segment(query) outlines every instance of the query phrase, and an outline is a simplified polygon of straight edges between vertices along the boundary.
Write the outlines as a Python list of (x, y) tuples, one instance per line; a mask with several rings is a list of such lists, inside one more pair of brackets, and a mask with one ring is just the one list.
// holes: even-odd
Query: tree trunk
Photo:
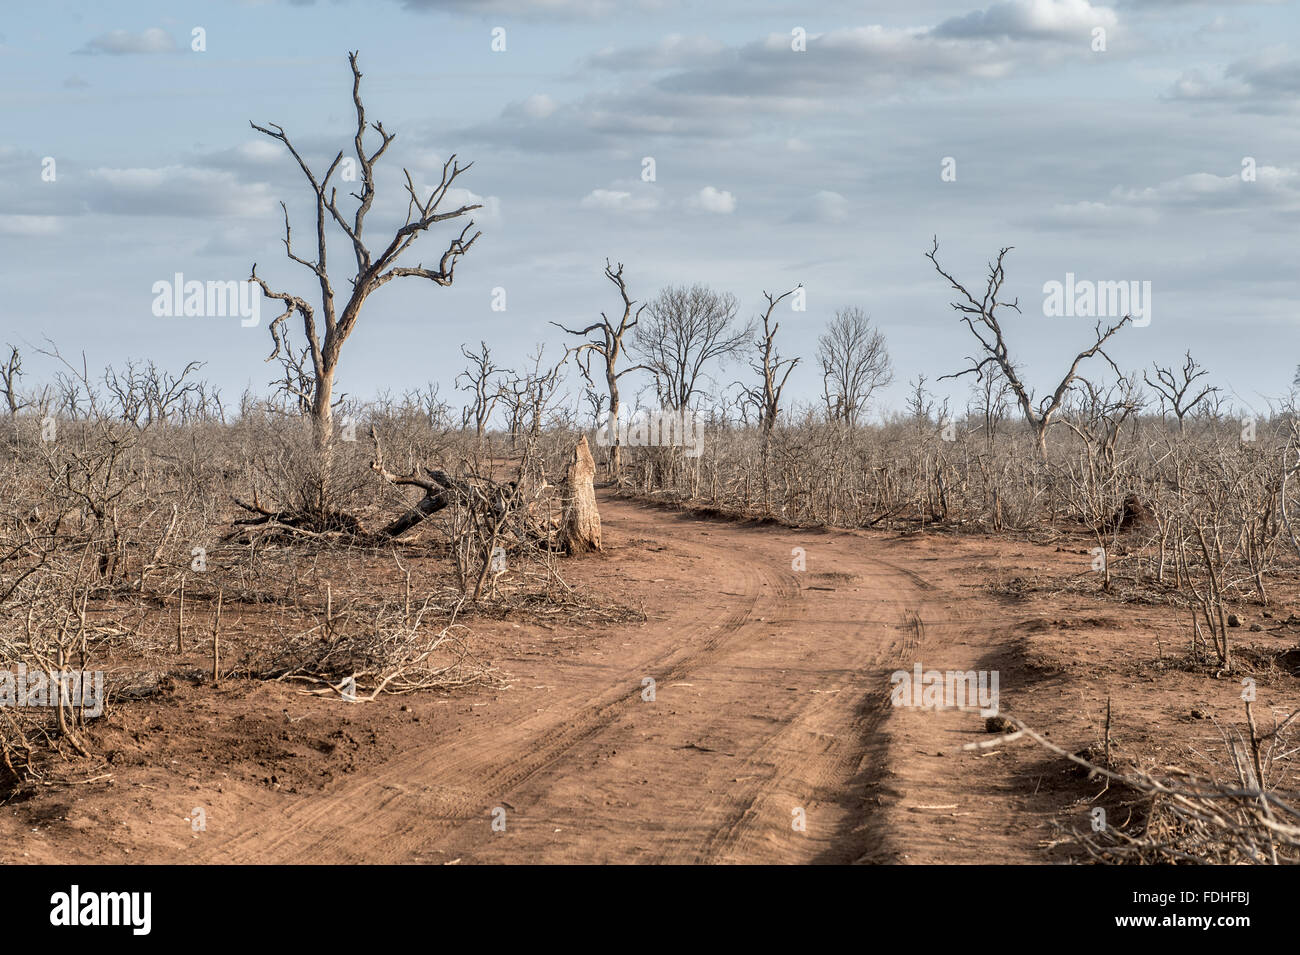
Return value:
[(1046, 438), (1048, 428), (1050, 424), (1049, 420), (1040, 419), (1033, 423), (1036, 445), (1036, 449), (1040, 459), (1044, 462), (1048, 461), (1047, 442)]
[(316, 461), (315, 487), (310, 489), (309, 505), (313, 505), (317, 514), (323, 515), (330, 506), (330, 477), (332, 470), (333, 444), (333, 421), (332, 394), (334, 374), (333, 368), (327, 368), (318, 375), (314, 391), (311, 412)]
[(567, 493), (564, 504), (560, 541), (565, 551), (570, 554), (575, 554), (601, 550), (601, 529), (594, 489), (595, 462), (590, 452), (586, 436), (582, 435), (579, 439), (570, 458), (566, 476)]
[(621, 449), (617, 427), (621, 408), (619, 391), (616, 376), (608, 372), (607, 379), (610, 401), (608, 418), (611, 440), (609, 462), (609, 473), (617, 481), (620, 472), (621, 460)]

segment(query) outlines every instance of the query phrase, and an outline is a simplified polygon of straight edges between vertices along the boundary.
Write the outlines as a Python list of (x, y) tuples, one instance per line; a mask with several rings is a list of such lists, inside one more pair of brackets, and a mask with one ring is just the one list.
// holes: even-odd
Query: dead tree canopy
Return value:
[(425, 477), (414, 473), (403, 475), (394, 474), (385, 468), (377, 450), (376, 458), (372, 462), (372, 469), (387, 481), (397, 486), (413, 486), (425, 491), (424, 496), (405, 513), (396, 518), (377, 532), (375, 536), (380, 539), (391, 539), (401, 536), (431, 515), (457, 502), (472, 500), (473, 494), (464, 483), (453, 478), (441, 469), (425, 469)]
[(0, 367), (0, 392), (5, 400), (5, 405), (10, 416), (14, 416), (28, 404), (21, 399), (18, 389), (19, 381), (23, 374), (20, 352), (16, 346), (9, 345), (10, 351), (9, 358)]
[(580, 337), (591, 336), (587, 341), (570, 349), (577, 359), (579, 368), (588, 384), (592, 382), (590, 366), (592, 356), (599, 356), (602, 361), (609, 403), (608, 426), (610, 445), (609, 470), (616, 478), (620, 469), (620, 447), (617, 427), (621, 410), (619, 379), (630, 371), (649, 370), (648, 365), (638, 364), (622, 369), (618, 367), (625, 345), (625, 335), (636, 327), (646, 304), (633, 311), (636, 302), (629, 294), (623, 275), (624, 267), (621, 262), (613, 268), (607, 258), (603, 275), (617, 288), (623, 303), (623, 310), (617, 325), (604, 312), (600, 312), (601, 320), (580, 329), (574, 329), (555, 322), (551, 323), (568, 334)]
[(745, 390), (748, 401), (759, 409), (761, 430), (765, 436), (769, 435), (776, 424), (780, 410), (782, 395), (791, 372), (800, 361), (799, 357), (781, 358), (776, 346), (776, 337), (779, 330), (779, 322), (773, 322), (772, 317), (777, 305), (786, 298), (794, 294), (801, 285), (777, 296), (764, 291), (763, 295), (768, 305), (762, 317), (762, 334), (755, 343), (757, 353), (751, 362), (751, 369), (760, 376), (760, 383)]
[(683, 411), (689, 409), (693, 399), (702, 394), (704, 369), (713, 362), (722, 361), (740, 351), (751, 338), (751, 326), (738, 327), (734, 324), (740, 303), (732, 293), (721, 293), (699, 284), (690, 287), (678, 286), (666, 288), (648, 305), (645, 316), (637, 326), (634, 341), (642, 362), (654, 376), (659, 400), (665, 409)]
[[(290, 292), (275, 290), (257, 274), (255, 263), (249, 280), (260, 287), (265, 298), (281, 302), (285, 309), (269, 326), (275, 347), (267, 361), (275, 359), (287, 348), (285, 321), (298, 314), (310, 357), (310, 412), (318, 444), (325, 447), (332, 435), (333, 390), (341, 348), (355, 328), (365, 302), (372, 293), (396, 278), (419, 278), (444, 287), (452, 284), (455, 266), (480, 235), (471, 219), (448, 243), (433, 266), (398, 264), (417, 240), (435, 224), (462, 217), (482, 206), (468, 203), (444, 211), (443, 204), (461, 175), (473, 165), (460, 166), (454, 154), (445, 161), (439, 182), (426, 193), (418, 190), (409, 171), (403, 170), (408, 201), (407, 221), (373, 249), (365, 232), (367, 216), (375, 200), (375, 168), (396, 137), (379, 122), (368, 122), (360, 91), (362, 77), (356, 51), (348, 55), (353, 78), (352, 96), (356, 120), (352, 148), (355, 155), (355, 177), (340, 173), (340, 180), (356, 180), (358, 190), (349, 193), (356, 206), (347, 214), (339, 206), (338, 189), (331, 182), (344, 164), (344, 150), (339, 151), (321, 176), (312, 169), (281, 125), (249, 123), (254, 130), (282, 143), (301, 169), (314, 199), (315, 225), (310, 254), (300, 255), (293, 244), (290, 219), (284, 202), (284, 245), (287, 258), (311, 272), (320, 289), (316, 304)], [(345, 291), (338, 293), (328, 258), (327, 237), (340, 232), (350, 245), (355, 262)], [(368, 133), (379, 137), (372, 146), (365, 143)]]
[(507, 380), (498, 385), (498, 395), (504, 404), (509, 426), (512, 451), (517, 449), (520, 440), (536, 441), (540, 436), (544, 420), (551, 411), (561, 382), (561, 371), (569, 355), (567, 351), (556, 365), (546, 369), (543, 363), (544, 345), (539, 344), (531, 359), (531, 368), (526, 367), (519, 372), (509, 371)]
[(1145, 404), (1145, 398), (1133, 376), (1122, 376), (1110, 386), (1104, 386), (1081, 378), (1071, 386), (1072, 398), (1067, 399), (1061, 420), (1083, 441), (1090, 462), (1099, 461), (1113, 472), (1116, 461), (1116, 448), (1121, 428), (1132, 417), (1140, 413)]
[(1198, 406), (1220, 390), (1217, 386), (1203, 385), (1198, 392), (1195, 387), (1198, 380), (1208, 375), (1208, 371), (1199, 365), (1192, 357), (1189, 350), (1185, 354), (1185, 363), (1178, 371), (1171, 367), (1163, 367), (1153, 362), (1153, 369), (1157, 377), (1154, 382), (1144, 371), (1143, 376), (1145, 382), (1154, 389), (1159, 397), (1162, 413), (1167, 408), (1173, 412), (1177, 420), (1180, 432), (1184, 431), (1184, 418)]
[(481, 340), (479, 352), (473, 352), (465, 345), (461, 344), (461, 353), (471, 363), (456, 377), (456, 388), (470, 394), (470, 404), (466, 405), (462, 414), (462, 427), (467, 427), (472, 423), (479, 439), (483, 438), (494, 410), (501, 397), (500, 387), (498, 379), (505, 370), (492, 360), (490, 347)]
[(159, 368), (151, 360), (144, 365), (128, 360), (124, 371), (119, 372), (110, 366), (105, 370), (103, 381), (106, 389), (117, 405), (117, 413), (122, 420), (140, 428), (145, 428), (157, 422), (166, 422), (177, 416), (180, 409), (190, 403), (200, 390), (200, 383), (188, 377), (203, 366), (204, 362), (190, 361), (178, 375)]
[(890, 384), (893, 378), (892, 365), (883, 335), (871, 325), (869, 319), (858, 306), (838, 309), (818, 341), (817, 357), (821, 367), (823, 380), (823, 396), (829, 420), (853, 426), (858, 423), (865, 412), (870, 397), (879, 388)]
[(974, 373), (980, 380), (993, 367), (1001, 372), (1034, 433), (1039, 455), (1046, 456), (1046, 435), (1084, 361), (1100, 354), (1119, 377), (1123, 376), (1102, 346), (1125, 325), (1131, 322), (1131, 315), (1126, 315), (1114, 324), (1104, 328), (1099, 320), (1094, 327), (1094, 343), (1077, 354), (1055, 390), (1035, 405), (1032, 392), (1021, 381), (1015, 364), (1009, 355), (997, 309), (1006, 308), (1019, 313), (1018, 298), (1008, 301), (1000, 298), (1005, 280), (1004, 259), (1012, 247), (1002, 247), (994, 261), (989, 263), (985, 290), (977, 297), (940, 266), (937, 259), (938, 242), (937, 237), (926, 256), (959, 298), (950, 305), (958, 313), (981, 347), (977, 356), (969, 358), (970, 366), (958, 372), (941, 376), (942, 380)]

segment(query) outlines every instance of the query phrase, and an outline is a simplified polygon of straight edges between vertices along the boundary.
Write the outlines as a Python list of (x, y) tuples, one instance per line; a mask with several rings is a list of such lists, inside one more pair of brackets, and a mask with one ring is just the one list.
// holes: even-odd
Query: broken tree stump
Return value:
[(582, 435), (577, 443), (570, 457), (566, 475), (566, 489), (560, 535), (560, 543), (565, 553), (576, 554), (601, 550), (601, 529), (594, 488), (595, 463), (590, 451), (586, 436)]

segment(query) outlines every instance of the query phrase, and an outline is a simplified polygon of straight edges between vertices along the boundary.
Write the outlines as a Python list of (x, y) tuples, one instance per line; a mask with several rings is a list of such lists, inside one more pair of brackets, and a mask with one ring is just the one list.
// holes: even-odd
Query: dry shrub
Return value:
[(1165, 764), (1158, 773), (1131, 766), (1123, 767), (1108, 746), (1106, 758), (1098, 745), (1082, 755), (1065, 751), (1014, 717), (1006, 719), (1015, 732), (1004, 739), (1025, 736), (1088, 771), (1090, 777), (1105, 778), (1108, 787), (1118, 793), (1119, 807), (1131, 810), (1124, 827), (1107, 824), (1098, 830), (1069, 829), (1064, 841), (1082, 847), (1094, 861), (1106, 864), (1300, 864), (1300, 792), (1275, 784), (1288, 778), (1294, 786), (1296, 741), (1289, 732), (1300, 711), (1292, 713), (1264, 735), (1258, 732), (1250, 704), (1246, 703), (1246, 733), (1236, 728), (1219, 726), (1225, 746), (1218, 775), (1204, 775)]
[(411, 615), (407, 608), (387, 605), (357, 621), (353, 616), (325, 620), (281, 640), (270, 652), (271, 663), (260, 677), (306, 683), (317, 688), (311, 692), (359, 701), (375, 700), (381, 693), (399, 695), (424, 690), (447, 690), (475, 685), (500, 685), (495, 669), (473, 655), (466, 628), (452, 621), (440, 627), (427, 625), (424, 618), (431, 615), (428, 601)]

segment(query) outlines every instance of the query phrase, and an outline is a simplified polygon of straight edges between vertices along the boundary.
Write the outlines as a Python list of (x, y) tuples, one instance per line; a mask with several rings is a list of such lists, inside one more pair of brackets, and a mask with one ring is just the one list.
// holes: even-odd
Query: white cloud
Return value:
[(902, 27), (875, 24), (808, 33), (806, 52), (792, 53), (790, 32), (778, 32), (736, 48), (729, 48), (710, 57), (711, 63), (664, 77), (656, 85), (663, 90), (691, 94), (719, 94), (761, 100), (768, 104), (801, 99), (823, 103), (828, 97), (854, 95), (864, 88), (890, 90), (923, 82), (954, 88), (969, 80), (997, 80), (1022, 69), (1051, 67), (1064, 54), (1080, 58), (1092, 56), (1090, 42), (1092, 28), (1118, 29), (1120, 20), (1112, 9), (1082, 0), (1008, 0), (934, 26)]
[(651, 196), (636, 197), (631, 192), (605, 189), (595, 189), (581, 200), (580, 206), (585, 209), (619, 213), (649, 211), (658, 207), (658, 200)]
[(1116, 200), (1150, 206), (1191, 206), (1206, 209), (1245, 206), (1262, 202), (1276, 208), (1286, 205), (1295, 205), (1300, 198), (1300, 171), (1292, 168), (1256, 165), (1254, 182), (1245, 180), (1240, 172), (1222, 176), (1210, 173), (1194, 173), (1168, 180), (1151, 187), (1136, 189), (1116, 189), (1112, 194)]
[(1191, 70), (1183, 74), (1166, 93), (1167, 98), (1199, 101), (1242, 102), (1261, 108), (1293, 107), (1300, 103), (1300, 59), (1288, 56), (1285, 50), (1275, 47), (1233, 62), (1226, 67), (1219, 78), (1213, 80), (1198, 70)]
[(256, 163), (268, 163), (281, 161), (288, 155), (283, 146), (279, 144), (266, 139), (258, 139), (246, 142), (237, 147), (236, 152), (241, 159)]
[(1095, 201), (1080, 202), (1054, 205), (1046, 213), (1030, 218), (1034, 225), (1042, 229), (1076, 232), (1082, 230), (1116, 230), (1137, 227), (1151, 227), (1157, 224), (1159, 217), (1155, 210), (1135, 208)]
[[(472, 217), (478, 221), (485, 221), (499, 220), (501, 211), (500, 199), (496, 196), (484, 196), (463, 188), (453, 187), (448, 189), (439, 207), (441, 211), (448, 212), (466, 205), (480, 204), (482, 208), (469, 213), (465, 221)], [(432, 187), (426, 187), (424, 195), (430, 194)]]
[(1244, 180), (1240, 172), (1226, 175), (1195, 173), (1174, 178), (1149, 187), (1115, 187), (1106, 201), (1086, 201), (1056, 205), (1033, 221), (1046, 228), (1067, 229), (1153, 227), (1168, 215), (1266, 209), (1291, 213), (1300, 208), (1300, 168), (1256, 165), (1254, 181)]
[(87, 193), (87, 203), (93, 211), (122, 215), (177, 216), (258, 217), (275, 210), (275, 202), (267, 183), (240, 183), (232, 172), (222, 170), (173, 165), (154, 168), (98, 168), (89, 171), (88, 178), (94, 185)]
[(736, 199), (730, 191), (721, 191), (712, 186), (705, 186), (687, 200), (687, 206), (694, 210), (714, 214), (731, 214), (736, 209)]
[(628, 7), (655, 10), (672, 5), (670, 0), (618, 0), (521, 0), (402, 0), (402, 5), (407, 9), (418, 11), (443, 11), (470, 14), (489, 14), (528, 17), (569, 17), (576, 18), (599, 17), (616, 12), (627, 12)]
[(1010, 0), (942, 22), (931, 33), (939, 37), (1032, 39), (1037, 38), (1059, 39), (1085, 37), (1096, 27), (1112, 29), (1118, 25), (1118, 19), (1113, 10), (1104, 6), (1094, 6), (1087, 0)]

